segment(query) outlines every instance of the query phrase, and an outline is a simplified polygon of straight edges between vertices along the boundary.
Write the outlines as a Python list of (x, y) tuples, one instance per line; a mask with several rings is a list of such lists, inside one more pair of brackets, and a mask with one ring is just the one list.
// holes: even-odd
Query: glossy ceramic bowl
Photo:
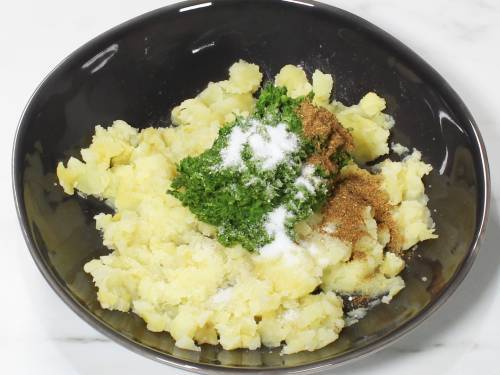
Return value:
[[(473, 118), (456, 93), (429, 65), (393, 37), (367, 22), (345, 11), (310, 1), (282, 0), (217, 0), (210, 2), (185, 2), (148, 13), (102, 34), (73, 53), (47, 77), (33, 95), (22, 117), (15, 142), (13, 161), (14, 192), (20, 221), (28, 246), (38, 267), (57, 294), (83, 319), (105, 335), (134, 351), (167, 364), (199, 372), (276, 371), (312, 372), (350, 361), (382, 348), (415, 327), (448, 298), (467, 273), (476, 255), (487, 217), (489, 194), (489, 173), (484, 146)], [(240, 58), (259, 64), (268, 80), (285, 64), (302, 64), (309, 73), (317, 68), (334, 75), (336, 98), (348, 104), (357, 102), (364, 93), (373, 90), (387, 99), (388, 111), (397, 121), (391, 140), (421, 150), (425, 161), (435, 168), (425, 180), (439, 239), (420, 244), (403, 275), (407, 286), (390, 305), (379, 305), (359, 323), (344, 330), (339, 340), (320, 350), (283, 356), (275, 349), (223, 351), (220, 347), (206, 346), (198, 353), (177, 349), (168, 334), (148, 332), (142, 320), (135, 315), (101, 309), (96, 299), (96, 291), (89, 276), (83, 272), (84, 262), (109, 252), (103, 246), (93, 220), (95, 214), (105, 209), (99, 202), (65, 195), (56, 184), (55, 170), (57, 162), (77, 155), (80, 148), (89, 144), (96, 124), (108, 124), (115, 119), (122, 119), (137, 127), (169, 126), (169, 110), (182, 100), (196, 95), (208, 82), (225, 79), (229, 65)]]

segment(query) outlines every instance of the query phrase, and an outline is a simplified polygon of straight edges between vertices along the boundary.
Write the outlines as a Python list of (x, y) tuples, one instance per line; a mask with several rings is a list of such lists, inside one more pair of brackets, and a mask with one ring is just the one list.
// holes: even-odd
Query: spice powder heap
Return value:
[[(392, 216), (391, 209), (387, 195), (381, 188), (379, 177), (357, 167), (351, 166), (343, 171), (338, 179), (332, 195), (325, 208), (323, 224), (334, 222), (336, 226), (335, 236), (341, 239), (354, 244), (366, 234), (363, 215), (367, 206), (371, 206), (374, 211), (374, 218), (380, 226), (388, 229), (391, 237), (388, 247), (389, 250), (397, 253), (401, 250), (402, 237)], [(339, 166), (334, 159), (339, 152), (351, 153), (354, 147), (351, 134), (339, 124), (334, 114), (323, 108), (314, 106), (309, 101), (304, 101), (297, 110), (303, 124), (304, 135), (313, 142), (315, 152), (307, 162), (323, 167), (329, 174), (337, 174)]]
[(315, 149), (314, 154), (307, 160), (311, 164), (321, 166), (327, 172), (334, 175), (338, 170), (338, 164), (333, 159), (340, 152), (350, 153), (354, 148), (351, 134), (339, 124), (334, 114), (323, 108), (315, 106), (307, 101), (303, 101), (297, 110), (297, 112), (302, 121), (304, 134), (308, 139), (312, 141)]
[[(388, 200), (387, 194), (381, 189), (379, 176), (373, 175), (367, 171), (354, 166), (349, 166), (343, 170), (338, 182), (334, 189), (332, 196), (326, 204), (322, 226), (331, 223), (335, 223), (336, 227), (335, 236), (343, 240), (354, 244), (361, 238), (366, 235), (364, 220), (364, 213), (367, 206), (371, 206), (374, 212), (374, 217), (380, 227), (384, 227), (388, 229), (390, 233), (390, 241), (388, 245), (389, 250), (396, 253), (400, 251), (402, 244), (402, 237), (391, 213), (391, 206)], [(362, 255), (354, 253), (353, 257)]]

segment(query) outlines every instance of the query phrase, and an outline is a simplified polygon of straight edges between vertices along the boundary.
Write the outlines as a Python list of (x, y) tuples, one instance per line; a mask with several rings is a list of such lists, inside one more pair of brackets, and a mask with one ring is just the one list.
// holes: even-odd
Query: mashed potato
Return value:
[(383, 181), (382, 186), (389, 196), (390, 202), (395, 206), (393, 215), (401, 233), (404, 239), (403, 250), (406, 250), (418, 243), (427, 239), (438, 238), (434, 231), (434, 224), (427, 206), (428, 198), (425, 193), (424, 185), (421, 178), (433, 169), (430, 165), (426, 164), (421, 161), (421, 152), (414, 150), (412, 154), (404, 158), (402, 162), (395, 162), (387, 159), (377, 165), (376, 168), (383, 177)]
[[(345, 323), (341, 294), (359, 294), (383, 298), (386, 303), (404, 287), (404, 281), (398, 275), (405, 266), (400, 256), (383, 250), (390, 238), (387, 229), (378, 228), (370, 207), (366, 207), (365, 220), (367, 235), (353, 245), (317, 231), (318, 214), (297, 225), (300, 245), (290, 254), (273, 257), (248, 252), (239, 246), (225, 248), (215, 238), (214, 228), (197, 220), (194, 215), (175, 198), (166, 193), (176, 173), (176, 163), (190, 155), (198, 155), (212, 145), (220, 127), (236, 115), (249, 116), (255, 103), (253, 93), (260, 87), (262, 75), (256, 65), (241, 61), (230, 67), (228, 80), (209, 84), (198, 96), (184, 101), (172, 110), (172, 120), (177, 127), (138, 130), (121, 121), (116, 121), (106, 129), (97, 125), (91, 146), (81, 151), (81, 160), (71, 157), (65, 167), (61, 162), (56, 169), (59, 180), (67, 195), (76, 191), (105, 200), (115, 210), (115, 214), (100, 214), (95, 217), (97, 229), (102, 232), (104, 245), (111, 250), (110, 254), (88, 262), (84, 270), (91, 275), (98, 290), (98, 299), (103, 308), (126, 312), (131, 311), (143, 318), (149, 330), (157, 332), (168, 331), (182, 349), (200, 350), (198, 344), (219, 344), (227, 349), (283, 346), (282, 353), (287, 354), (320, 348), (336, 340)], [(319, 71), (314, 72), (311, 85), (302, 68), (286, 65), (276, 77), (276, 84), (286, 86), (293, 97), (315, 92), (315, 103), (336, 112), (342, 125), (352, 130), (358, 162), (368, 161), (388, 152), (387, 140), (393, 120), (383, 113), (385, 101), (373, 93), (367, 94), (358, 105), (347, 107), (329, 101), (333, 85), (332, 77)], [(404, 236), (406, 249), (421, 240), (435, 237), (421, 178), (432, 168), (420, 160), (420, 154), (415, 152), (402, 162), (384, 161), (377, 166), (394, 208), (393, 214)], [(353, 251), (366, 255), (361, 259), (350, 259)], [(310, 294), (320, 286), (320, 293)]]
[(385, 100), (374, 93), (370, 92), (363, 97), (358, 104), (350, 107), (345, 107), (341, 105), (334, 106), (337, 118), (344, 127), (351, 130), (355, 147), (353, 156), (358, 163), (364, 163), (375, 159), (389, 152), (388, 141), (390, 130), (394, 125), (394, 120), (389, 116), (382, 112), (386, 106)]

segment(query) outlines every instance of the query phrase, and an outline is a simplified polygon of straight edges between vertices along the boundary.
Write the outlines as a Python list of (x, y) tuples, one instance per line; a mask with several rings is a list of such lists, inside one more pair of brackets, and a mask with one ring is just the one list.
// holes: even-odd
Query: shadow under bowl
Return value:
[[(97, 37), (70, 55), (43, 81), (30, 100), (21, 119), (14, 146), (13, 163), (14, 194), (20, 221), (29, 249), (38, 267), (58, 295), (82, 318), (105, 335), (134, 351), (159, 361), (191, 371), (219, 373), (225, 371), (280, 371), (315, 372), (358, 358), (382, 348), (419, 324), (453, 292), (464, 277), (474, 260), (485, 225), (489, 200), (489, 175), (485, 149), (475, 122), (462, 101), (437, 72), (404, 45), (375, 26), (345, 11), (310, 1), (244, 0), (217, 0), (210, 2), (184, 2), (148, 13), (123, 24)], [(434, 171), (425, 178), (432, 214), (437, 226), (438, 239), (420, 244), (403, 275), (407, 286), (390, 305), (380, 305), (357, 324), (344, 330), (339, 340), (320, 350), (280, 356), (277, 349), (225, 351), (219, 347), (205, 346), (198, 353), (177, 349), (168, 333), (150, 333), (137, 315), (103, 310), (96, 299), (96, 289), (82, 267), (86, 262), (109, 252), (103, 245), (92, 216), (107, 209), (99, 202), (65, 195), (56, 183), (55, 169), (58, 162), (78, 155), (79, 149), (89, 144), (96, 124), (108, 125), (118, 117), (137, 127), (169, 126), (169, 110), (184, 99), (194, 96), (210, 81), (225, 79), (228, 67), (240, 58), (258, 64), (269, 81), (284, 64), (301, 64), (310, 75), (316, 68), (335, 76), (335, 98), (349, 105), (357, 102), (367, 91), (375, 91), (387, 100), (387, 112), (397, 120), (391, 140), (421, 150), (424, 161), (433, 165)]]

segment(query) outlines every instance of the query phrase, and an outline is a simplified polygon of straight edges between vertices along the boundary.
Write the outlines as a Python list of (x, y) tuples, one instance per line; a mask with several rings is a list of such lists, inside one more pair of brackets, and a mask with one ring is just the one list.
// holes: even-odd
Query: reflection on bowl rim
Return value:
[(409, 59), (417, 62), (446, 95), (449, 100), (459, 107), (470, 123), (475, 143), (479, 148), (481, 164), (480, 178), (484, 184), (482, 191), (478, 191), (478, 196), (484, 197), (482, 206), (478, 207), (481, 216), (476, 224), (475, 234), (467, 256), (446, 287), (440, 292), (435, 301), (430, 303), (414, 317), (390, 333), (363, 347), (340, 355), (334, 358), (321, 360), (304, 365), (285, 367), (255, 367), (221, 366), (193, 362), (153, 349), (131, 339), (117, 331), (98, 319), (72, 296), (37, 251), (36, 246), (28, 231), (27, 219), (20, 206), (21, 186), (16, 185), (22, 171), (16, 168), (19, 164), (17, 155), (20, 141), (19, 135), (22, 128), (26, 126), (25, 115), (33, 99), (52, 75), (56, 71), (80, 51), (120, 30), (141, 22), (154, 15), (169, 11), (206, 7), (218, 2), (231, 2), (227, 0), (215, 0), (208, 2), (201, 0), (190, 0), (163, 7), (133, 18), (97, 36), (73, 52), (58, 64), (37, 87), (25, 107), (16, 130), (12, 155), (12, 183), (17, 214), (25, 241), (38, 268), (46, 280), (59, 297), (82, 319), (105, 336), (133, 351), (146, 357), (183, 370), (206, 373), (235, 372), (276, 372), (287, 370), (297, 373), (313, 373), (330, 369), (336, 366), (365, 357), (382, 349), (394, 342), (420, 324), (441, 306), (452, 295), (468, 273), (476, 257), (485, 232), (488, 217), (490, 201), (490, 175), (485, 146), (477, 125), (470, 112), (458, 95), (442, 76), (407, 46), (386, 32), (367, 21), (353, 14), (335, 7), (311, 0), (269, 0), (277, 3), (286, 2), (291, 6), (305, 6), (318, 8), (323, 12), (339, 16), (376, 34), (387, 44)]

